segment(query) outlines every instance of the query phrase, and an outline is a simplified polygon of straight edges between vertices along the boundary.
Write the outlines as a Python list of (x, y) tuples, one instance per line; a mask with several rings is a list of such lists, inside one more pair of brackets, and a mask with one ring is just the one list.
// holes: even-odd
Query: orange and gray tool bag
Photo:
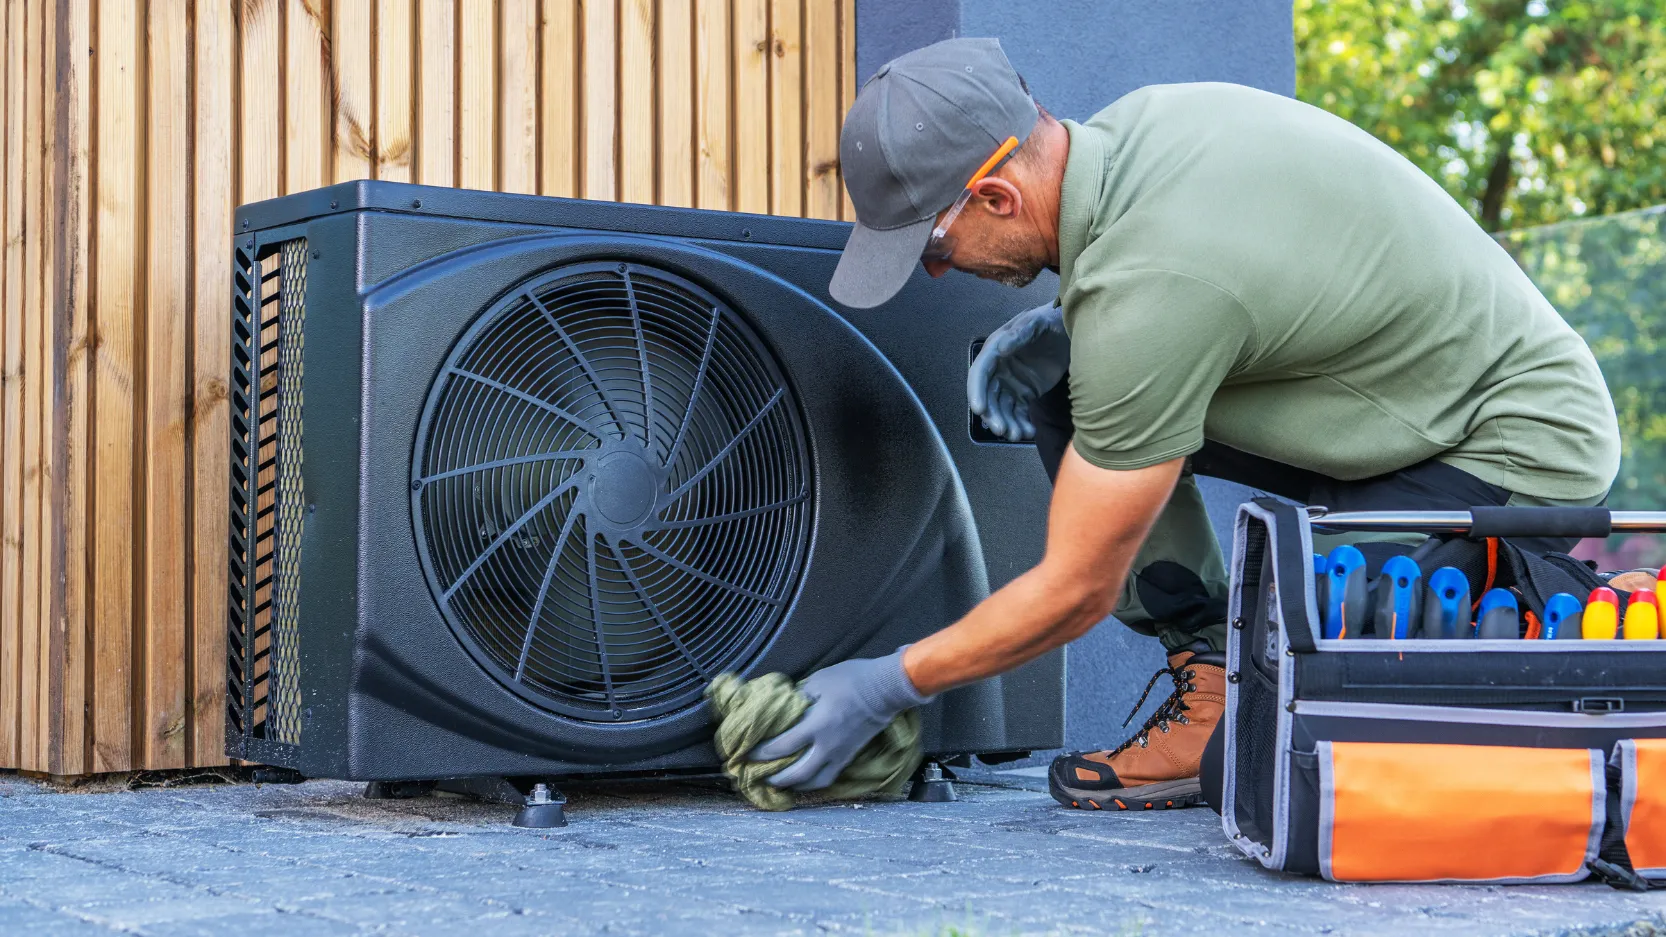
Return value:
[(1232, 563), (1222, 818), (1225, 832), (1240, 849), (1269, 868), (1352, 882), (1577, 882), (1594, 876), (1622, 888), (1666, 887), (1666, 640), (1323, 639), (1313, 568), (1313, 524), (1327, 531), (1418, 531), (1484, 544), (1515, 536), (1602, 536), (1615, 531), (1666, 532), (1666, 513), (1546, 508), (1477, 509), (1473, 512), (1372, 512), (1328, 514), (1262, 498), (1239, 508)]

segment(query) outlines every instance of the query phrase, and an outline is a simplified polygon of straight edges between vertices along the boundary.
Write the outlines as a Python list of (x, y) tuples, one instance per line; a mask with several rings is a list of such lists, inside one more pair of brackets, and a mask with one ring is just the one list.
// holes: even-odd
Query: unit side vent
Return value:
[(307, 256), (307, 240), (298, 238), (254, 248), (239, 244), (234, 263), (231, 388), (231, 491), (228, 646), (228, 740), (236, 750), (244, 739), (298, 745), (301, 737), (301, 714), (298, 603), (300, 548), (305, 499), (302, 489), (302, 389)]

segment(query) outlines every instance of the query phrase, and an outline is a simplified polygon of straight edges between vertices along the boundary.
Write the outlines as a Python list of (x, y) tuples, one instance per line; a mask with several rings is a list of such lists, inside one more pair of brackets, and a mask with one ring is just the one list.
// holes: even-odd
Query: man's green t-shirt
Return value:
[(1235, 85), (1203, 83), (1146, 87), (1124, 97), (1083, 124), (1065, 121), (1071, 140), (1060, 215), (1060, 300), (1072, 342), (1070, 385), (1077, 451), (1090, 462), (1108, 469), (1134, 469), (1189, 455), (1209, 440), (1344, 481), (1391, 472), (1434, 457), (1512, 492), (1543, 499), (1586, 500), (1605, 493), (1617, 471), (1620, 448), (1614, 408), (1592, 353), (1505, 252), (1439, 186), (1389, 147), (1338, 117), (1291, 99)]

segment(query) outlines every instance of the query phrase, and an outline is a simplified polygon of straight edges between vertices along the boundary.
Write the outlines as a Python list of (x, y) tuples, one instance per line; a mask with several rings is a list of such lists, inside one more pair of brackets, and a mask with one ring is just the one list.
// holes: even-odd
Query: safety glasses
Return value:
[(947, 262), (955, 249), (956, 240), (948, 235), (950, 226), (972, 197), (974, 186), (1000, 166), (1019, 144), (1019, 140), (1011, 135), (977, 170), (970, 178), (959, 196), (933, 230), (921, 255), (923, 262)]

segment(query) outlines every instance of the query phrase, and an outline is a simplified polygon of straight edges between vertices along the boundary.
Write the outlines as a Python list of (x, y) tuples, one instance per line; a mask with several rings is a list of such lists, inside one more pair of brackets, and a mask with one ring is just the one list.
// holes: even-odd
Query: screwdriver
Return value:
[(1545, 604), (1545, 613), (1541, 635), (1541, 639), (1577, 639), (1582, 637), (1581, 622), (1582, 606), (1576, 597), (1568, 593), (1557, 593), (1550, 597)]
[(1355, 547), (1344, 544), (1333, 549), (1327, 559), (1327, 581), (1323, 638), (1358, 637), (1363, 624), (1367, 602), (1365, 560), (1363, 554)]
[(1328, 565), (1326, 557), (1315, 552), (1312, 556), (1313, 572), (1315, 579), (1315, 585), (1316, 607), (1319, 611), (1322, 620), (1327, 605), (1328, 579), (1326, 574)]
[(1623, 636), (1627, 639), (1640, 639), (1653, 640), (1660, 638), (1660, 612), (1658, 596), (1654, 591), (1647, 589), (1639, 589), (1632, 592), (1623, 623)]
[(1442, 567), (1430, 575), (1422, 615), (1422, 637), (1434, 639), (1454, 639), (1465, 635), (1469, 625), (1470, 598), (1468, 577), (1455, 567)]
[(1613, 639), (1617, 637), (1619, 620), (1618, 609), (1618, 597), (1614, 590), (1606, 587), (1599, 587), (1591, 592), (1582, 615), (1581, 624), (1581, 632), (1584, 639)]
[(1408, 556), (1394, 556), (1384, 563), (1376, 597), (1375, 634), (1378, 639), (1402, 640), (1411, 636), (1416, 630), (1421, 606), (1416, 600), (1421, 584), (1421, 571), (1416, 562)]
[(1483, 595), (1477, 616), (1475, 637), (1481, 639), (1517, 639), (1520, 635), (1519, 609), (1514, 595), (1507, 589), (1492, 589)]

